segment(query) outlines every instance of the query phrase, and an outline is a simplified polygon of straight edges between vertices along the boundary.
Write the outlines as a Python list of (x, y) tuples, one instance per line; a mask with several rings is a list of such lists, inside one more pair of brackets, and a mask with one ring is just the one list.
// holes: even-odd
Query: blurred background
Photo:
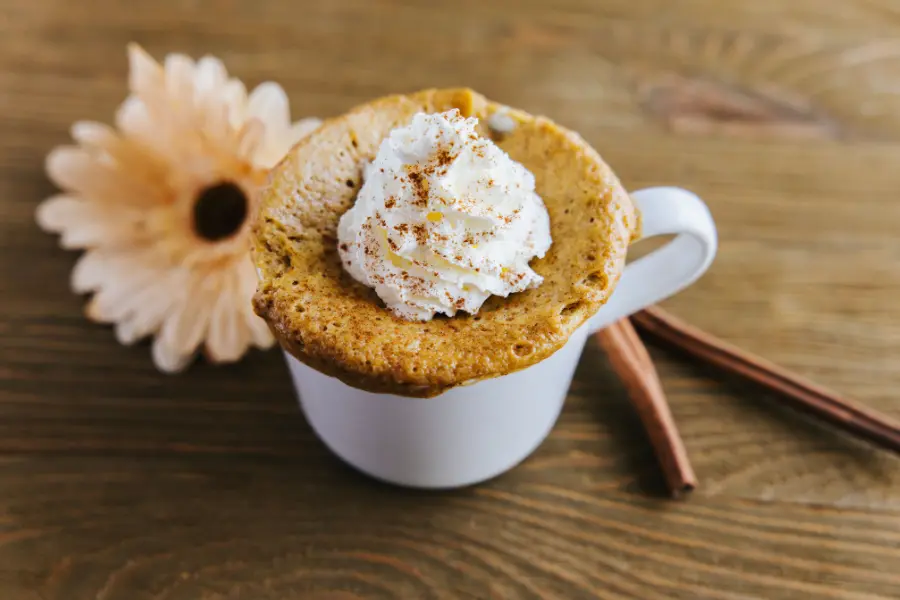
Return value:
[(0, 597), (5, 599), (274, 598), (891, 598), (900, 590), (900, 468), (894, 458), (855, 443), (767, 401), (762, 395), (660, 350), (652, 351), (702, 485), (689, 503), (674, 505), (658, 498), (662, 487), (651, 450), (600, 350), (588, 347), (560, 424), (540, 451), (519, 469), (477, 490), (434, 496), (401, 492), (368, 482), (340, 466), (316, 441), (297, 410), (280, 356), (256, 351), (231, 368), (201, 364), (174, 378), (154, 371), (146, 344), (123, 349), (110, 331), (83, 318), (84, 299), (70, 293), (69, 276), (78, 254), (64, 251), (34, 224), (34, 208), (55, 190), (42, 170), (50, 149), (68, 141), (71, 122), (86, 119), (109, 123), (127, 93), (126, 45), (135, 40), (159, 61), (169, 52), (216, 56), (249, 88), (270, 79), (283, 85), (295, 118), (333, 116), (376, 96), (440, 86), (470, 86), (494, 100), (549, 117), (583, 134), (632, 190), (659, 184), (686, 186), (706, 199), (720, 228), (720, 254), (707, 276), (665, 306), (703, 328), (894, 416), (900, 416), (900, 201), (900, 4), (887, 0), (459, 0), (452, 2), (368, 0), (162, 0), (154, 2), (39, 0), (0, 0)]
[[(37, 2), (6, 0), (0, 7), (3, 129), (5, 169), (13, 169), (19, 183), (4, 182), (3, 196), (26, 214), (35, 200), (52, 192), (38, 172), (45, 153), (68, 138), (68, 126), (78, 118), (109, 122), (126, 93), (126, 43), (135, 40), (159, 61), (169, 52), (183, 52), (195, 58), (212, 53), (249, 86), (272, 79), (287, 89), (294, 118), (335, 115), (374, 96), (435, 86), (467, 85), (498, 101), (546, 115), (581, 133), (610, 163), (630, 190), (654, 184), (677, 184), (695, 190), (710, 202), (722, 232), (722, 253), (710, 276), (676, 303), (686, 308), (702, 297), (706, 319), (721, 316), (719, 333), (757, 347), (758, 320), (774, 320), (784, 343), (769, 348), (788, 360), (792, 351), (810, 351), (835, 342), (860, 348), (866, 365), (854, 364), (855, 373), (883, 363), (886, 351), (900, 353), (900, 330), (868, 313), (872, 327), (827, 326), (837, 308), (855, 311), (889, 301), (896, 278), (879, 259), (893, 257), (898, 208), (884, 197), (896, 190), (894, 141), (900, 133), (897, 87), (900, 76), (900, 46), (893, 37), (900, 9), (885, 0), (833, 3), (825, 10), (821, 1), (734, 2), (641, 0), (578, 1), (406, 2), (382, 0), (315, 2), (170, 1), (135, 4), (101, 0), (82, 5), (53, 0)], [(805, 364), (825, 377), (835, 377), (832, 365)], [(841, 290), (868, 281), (866, 293), (841, 294)], [(3, 232), (5, 236), (25, 235), (18, 229)]]

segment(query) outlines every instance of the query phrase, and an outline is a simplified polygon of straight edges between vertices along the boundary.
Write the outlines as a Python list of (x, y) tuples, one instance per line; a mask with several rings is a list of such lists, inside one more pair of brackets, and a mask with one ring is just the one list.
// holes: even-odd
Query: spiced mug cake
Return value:
[(260, 281), (253, 305), (287, 352), (306, 365), (361, 390), (418, 397), (434, 396), (458, 386), (501, 376), (530, 367), (555, 353), (608, 300), (623, 270), (627, 248), (639, 232), (639, 213), (617, 178), (598, 153), (577, 134), (547, 119), (498, 104), (469, 89), (431, 90), (376, 99), (328, 121), (301, 142), (276, 166), (262, 195), (253, 231), (253, 256)]

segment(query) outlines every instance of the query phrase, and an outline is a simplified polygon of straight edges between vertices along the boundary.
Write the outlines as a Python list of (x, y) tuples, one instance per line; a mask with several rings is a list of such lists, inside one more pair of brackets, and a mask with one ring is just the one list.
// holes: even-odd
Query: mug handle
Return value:
[(697, 280), (709, 267), (715, 256), (717, 248), (717, 235), (716, 228), (708, 207), (698, 196), (686, 190), (673, 187), (655, 187), (634, 192), (631, 196), (642, 217), (642, 239), (658, 235), (677, 234), (675, 238), (664, 246), (626, 266), (613, 294), (588, 323), (589, 331), (596, 331), (677, 293)]

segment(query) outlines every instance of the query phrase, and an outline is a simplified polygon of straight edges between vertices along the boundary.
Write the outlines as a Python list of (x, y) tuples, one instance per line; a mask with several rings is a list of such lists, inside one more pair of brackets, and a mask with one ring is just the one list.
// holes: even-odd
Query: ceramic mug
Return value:
[(573, 333), (565, 346), (546, 359), (524, 370), (448, 390), (435, 398), (423, 399), (362, 391), (315, 370), (286, 354), (289, 369), (304, 413), (320, 439), (341, 459), (370, 476), (398, 485), (421, 488), (452, 488), (478, 483), (509, 470), (530, 455), (548, 435), (560, 413), (584, 344), (591, 333), (680, 291), (701, 276), (713, 261), (717, 245), (717, 231), (707, 206), (695, 194), (678, 188), (662, 187), (637, 191), (631, 196), (642, 215), (642, 238), (677, 233), (671, 242), (626, 266), (612, 296), (585, 324)]

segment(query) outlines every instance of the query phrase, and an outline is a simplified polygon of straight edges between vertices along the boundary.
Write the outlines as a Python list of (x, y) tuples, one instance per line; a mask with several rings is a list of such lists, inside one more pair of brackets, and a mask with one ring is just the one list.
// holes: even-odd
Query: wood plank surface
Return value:
[(685, 501), (666, 500), (653, 454), (619, 383), (594, 343), (586, 349), (561, 420), (546, 443), (520, 467), (484, 485), (449, 493), (416, 493), (374, 483), (343, 466), (318, 443), (297, 408), (283, 362), (277, 352), (255, 352), (233, 367), (198, 364), (180, 376), (156, 373), (146, 344), (121, 348), (110, 329), (89, 323), (67, 283), (76, 256), (34, 225), (34, 209), (54, 188), (42, 172), (46, 152), (68, 140), (68, 126), (80, 118), (109, 122), (125, 94), (125, 45), (134, 39), (158, 58), (171, 51), (217, 55), (249, 86), (273, 78), (287, 89), (295, 115), (333, 115), (374, 96), (432, 86), (468, 85), (499, 101), (547, 115), (579, 131), (602, 153), (630, 189), (665, 183), (691, 188), (706, 198), (720, 227), (721, 253), (708, 275), (665, 307), (718, 335), (900, 418), (900, 4), (886, 0), (607, 0), (462, 0), (452, 3), (376, 0), (161, 0), (157, 2), (3, 0), (0, 14), (0, 598), (12, 600), (463, 598), (684, 598), (689, 599), (900, 598), (900, 459), (851, 440), (776, 404), (769, 396), (661, 349), (652, 351), (701, 484)]

